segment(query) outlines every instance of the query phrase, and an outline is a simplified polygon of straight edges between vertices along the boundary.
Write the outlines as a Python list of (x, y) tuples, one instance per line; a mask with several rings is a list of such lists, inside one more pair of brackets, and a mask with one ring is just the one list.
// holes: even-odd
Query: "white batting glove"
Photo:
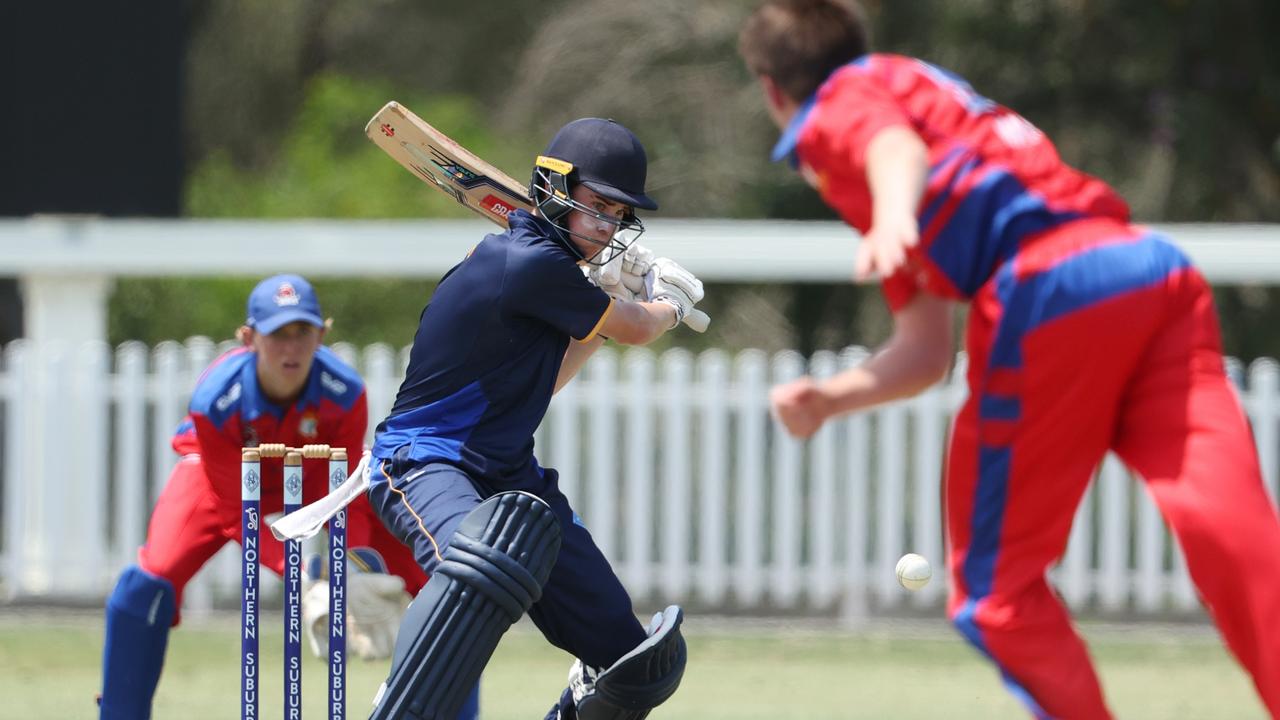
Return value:
[(635, 295), (637, 300), (648, 301), (649, 297), (644, 277), (650, 270), (655, 259), (654, 253), (649, 249), (637, 243), (632, 243), (622, 255), (620, 278), (621, 283)]
[(636, 300), (635, 294), (620, 282), (620, 270), (622, 262), (622, 253), (619, 253), (605, 265), (587, 265), (582, 267), (583, 273), (590, 282), (598, 287), (611, 297), (627, 302), (632, 302)]
[(588, 263), (584, 268), (589, 280), (602, 288), (617, 284), (620, 280), (621, 267), (623, 262), (623, 253), (614, 253), (608, 262), (601, 264), (594, 264)]
[(649, 270), (644, 277), (646, 290), (649, 300), (653, 302), (664, 302), (673, 306), (676, 311), (676, 320), (672, 327), (680, 323), (704, 296), (703, 286), (700, 280), (690, 272), (669, 258), (658, 258), (653, 261)]
[(624, 301), (646, 301), (644, 274), (648, 271), (654, 257), (652, 251), (634, 242), (624, 252), (615, 254), (606, 264), (583, 267), (585, 272), (590, 281), (611, 296)]

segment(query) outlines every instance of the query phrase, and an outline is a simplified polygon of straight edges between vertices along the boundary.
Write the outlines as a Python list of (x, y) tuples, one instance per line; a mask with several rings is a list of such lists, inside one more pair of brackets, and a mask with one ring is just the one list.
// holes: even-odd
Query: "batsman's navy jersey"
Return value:
[(872, 222), (870, 189), (866, 177), (866, 150), (876, 133), (893, 125), (911, 128), (926, 143), (930, 164), (924, 196), (918, 211), (920, 241), (901, 270), (884, 281), (884, 292), (891, 309), (900, 309), (921, 290), (946, 298), (968, 299), (1034, 235), (1082, 217), (1108, 217), (1125, 223), (1129, 216), (1128, 205), (1105, 183), (1063, 163), (1051, 141), (1036, 127), (1016, 113), (975, 93), (965, 80), (916, 58), (871, 53), (837, 70), (800, 109), (774, 149), (775, 160), (790, 155), (827, 202), (849, 224), (866, 234)]
[[(407, 445), (400, 455), (414, 461), (450, 463), (478, 477), (500, 481), (532, 466), (533, 435), (548, 408), (560, 366), (571, 339), (584, 342), (595, 336), (611, 307), (609, 297), (585, 278), (575, 256), (556, 236), (551, 224), (520, 210), (510, 215), (508, 232), (488, 236), (443, 278), (420, 319), (405, 378), (389, 417), (379, 425), (372, 454), (385, 460)], [(383, 481), (375, 472), (374, 482)]]

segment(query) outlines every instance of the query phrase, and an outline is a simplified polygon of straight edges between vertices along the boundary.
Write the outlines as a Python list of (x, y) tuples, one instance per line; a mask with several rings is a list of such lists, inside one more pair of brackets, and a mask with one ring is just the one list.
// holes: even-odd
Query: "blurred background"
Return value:
[[(753, 4), (739, 0), (474, 2), (313, 0), (142, 2), (73, 3), (74, 11), (9, 6), (3, 26), (7, 92), (0, 214), (82, 213), (112, 217), (259, 218), (466, 218), (466, 211), (414, 184), (361, 135), (363, 124), (387, 99), (397, 99), (489, 161), (521, 180), (554, 129), (576, 116), (599, 115), (617, 118), (641, 135), (652, 159), (651, 184), (663, 210), (657, 217), (833, 219), (828, 209), (786, 168), (766, 161), (774, 137), (755, 87), (734, 54), (737, 28)], [(979, 1), (960, 3), (924, 0), (911, 3), (867, 3), (878, 47), (913, 54), (960, 72), (981, 92), (1018, 110), (1053, 137), (1066, 160), (1116, 185), (1143, 222), (1274, 222), (1280, 219), (1280, 57), (1269, 42), (1280, 12), (1263, 0), (1125, 2), (1121, 0)], [(710, 313), (744, 303), (771, 309), (766, 323), (721, 323), (701, 340), (709, 346), (810, 349), (866, 342), (882, 335), (883, 313), (877, 293), (841, 282), (714, 287), (707, 300)], [(198, 333), (223, 338), (241, 319), (238, 303), (254, 272), (238, 283), (134, 277), (114, 284), (109, 300), (109, 340), (151, 342)], [(431, 277), (398, 286), (343, 283), (322, 288), (329, 306), (361, 318), (336, 327), (357, 343), (407, 337)], [(1273, 287), (1225, 287), (1219, 293), (1230, 351), (1246, 359), (1280, 354)], [(0, 339), (22, 334), (16, 279), (8, 277)]]
[[(642, 242), (679, 259), (707, 279), (708, 334), (673, 333), (646, 351), (606, 350), (557, 402), (537, 441), (541, 458), (557, 467), (644, 611), (675, 601), (718, 621), (706, 630), (709, 657), (724, 657), (720, 677), (688, 680), (697, 693), (753, 697), (744, 707), (674, 706), (671, 717), (932, 717), (928, 706), (867, 704), (885, 684), (814, 688), (810, 707), (754, 681), (738, 692), (733, 659), (795, 651), (786, 665), (814, 676), (813, 657), (873, 657), (922, 683), (939, 683), (929, 663), (948, 657), (957, 717), (1019, 717), (992, 673), (942, 627), (943, 579), (911, 597), (893, 583), (891, 565), (903, 551), (921, 552), (942, 568), (936, 485), (947, 420), (962, 391), (954, 382), (912, 401), (838, 424), (803, 446), (779, 435), (763, 405), (768, 383), (804, 372), (831, 373), (886, 336), (889, 321), (877, 288), (846, 282), (855, 239), (788, 168), (766, 159), (776, 134), (735, 51), (737, 28), (756, 3), (743, 0), (545, 0), (536, 4), (499, 0), (104, 0), (0, 7), (0, 408), (0, 523), (0, 617), (23, 618), (32, 645), (0, 644), (1, 677), (81, 663), (85, 688), (96, 686), (92, 619), (68, 630), (66, 654), (34, 666), (25, 659), (59, 635), (58, 608), (96, 608), (141, 539), (150, 505), (175, 458), (166, 444), (197, 374), (242, 321), (247, 290), (269, 273), (296, 269), (314, 279), (341, 351), (369, 377), (373, 422), (389, 405), (418, 316), (440, 274), (490, 228), (404, 171), (363, 136), (364, 122), (392, 98), (519, 180), (555, 129), (577, 116), (612, 116), (639, 134), (650, 154), (650, 191), (662, 207)], [(1280, 484), (1280, 380), (1280, 249), (1280, 4), (1266, 0), (968, 0), (865, 3), (877, 49), (919, 56), (964, 75), (980, 93), (1016, 109), (1054, 138), (1065, 160), (1112, 183), (1130, 200), (1136, 220), (1157, 225), (1188, 248), (1214, 281), (1228, 355), (1252, 417), (1272, 497)], [(1100, 656), (1124, 680), (1115, 691), (1137, 717), (1260, 717), (1241, 674), (1220, 649), (1158, 515), (1121, 466), (1108, 464), (1081, 510), (1070, 552), (1055, 574), (1073, 610), (1102, 627)], [(224, 553), (196, 583), (190, 616), (215, 623), (235, 605), (233, 555)], [(530, 644), (520, 663), (551, 663), (548, 687), (561, 683), (561, 659)], [(1225, 682), (1225, 697), (1199, 689), (1163, 706), (1158, 694)], [(803, 629), (849, 634), (835, 651)], [(485, 698), (495, 708), (515, 696), (495, 681)], [(85, 717), (34, 703), (30, 716)], [(1151, 697), (1124, 689), (1155, 682)]]

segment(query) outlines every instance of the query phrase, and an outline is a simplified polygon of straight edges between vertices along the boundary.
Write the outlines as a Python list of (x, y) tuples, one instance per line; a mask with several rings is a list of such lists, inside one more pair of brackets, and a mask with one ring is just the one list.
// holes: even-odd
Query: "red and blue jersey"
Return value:
[(837, 70), (799, 110), (774, 149), (774, 159), (791, 156), (805, 176), (845, 221), (865, 234), (873, 223), (871, 195), (866, 176), (866, 149), (877, 133), (891, 126), (905, 126), (916, 132), (927, 145), (929, 166), (926, 190), (918, 211), (920, 242), (902, 269), (884, 281), (885, 297), (896, 311), (922, 290), (941, 297), (968, 300), (1031, 235), (1082, 217), (1109, 217), (1127, 223), (1130, 211), (1124, 200), (1102, 181), (1065, 165), (1050, 140), (1022, 116), (975, 93), (965, 80), (918, 59), (888, 54), (869, 54)]
[(389, 459), (399, 450), (413, 461), (450, 463), (477, 477), (501, 482), (533, 467), (533, 435), (548, 409), (560, 367), (571, 340), (585, 342), (595, 336), (611, 307), (609, 296), (586, 279), (574, 255), (546, 220), (518, 210), (510, 215), (508, 232), (488, 236), (441, 280), (420, 319), (405, 377), (389, 417), (378, 426), (372, 453), (379, 460)]
[(966, 639), (997, 663), (1007, 686), (1038, 717), (1110, 717), (1084, 646), (1046, 579), (1046, 571), (1064, 554), (1078, 504), (1106, 451), (1114, 451), (1142, 478), (1178, 538), (1199, 591), (1275, 717), (1280, 705), (1280, 647), (1273, 629), (1280, 625), (1280, 563), (1273, 562), (1241, 584), (1218, 569), (1246, 564), (1247, 549), (1278, 541), (1280, 526), (1265, 494), (1246, 418), (1222, 369), (1220, 335), (1209, 286), (1177, 247), (1161, 236), (1130, 225), (1128, 207), (1107, 184), (1065, 165), (1046, 136), (1019, 115), (976, 94), (963, 80), (919, 60), (877, 53), (837, 69), (799, 109), (775, 149), (775, 159), (791, 156), (807, 179), (848, 223), (865, 233), (874, 223), (865, 156), (874, 137), (887, 128), (904, 126), (922, 138), (928, 150), (928, 181), (917, 212), (921, 242), (909, 251), (906, 265), (883, 281), (890, 308), (899, 310), (921, 293), (970, 302), (967, 323), (969, 397), (953, 423), (945, 483), (948, 564), (951, 577), (948, 613)]
[[(226, 500), (239, 502), (241, 448), (266, 443), (284, 443), (295, 448), (307, 444), (326, 444), (347, 449), (353, 467), (362, 453), (368, 414), (364, 384), (357, 372), (324, 346), (316, 351), (306, 386), (298, 399), (290, 407), (275, 406), (262, 392), (256, 376), (257, 354), (245, 346), (223, 354), (204, 371), (193, 392), (188, 414), (171, 440), (174, 450), (183, 455), (199, 454), (213, 490)], [(277, 462), (262, 464), (263, 494), (279, 494), (283, 466)], [(307, 498), (318, 498), (329, 490), (317, 480), (315, 487), (304, 488)], [(306, 469), (306, 478), (324, 479), (328, 468)], [(328, 462), (323, 460), (305, 460), (305, 464)]]

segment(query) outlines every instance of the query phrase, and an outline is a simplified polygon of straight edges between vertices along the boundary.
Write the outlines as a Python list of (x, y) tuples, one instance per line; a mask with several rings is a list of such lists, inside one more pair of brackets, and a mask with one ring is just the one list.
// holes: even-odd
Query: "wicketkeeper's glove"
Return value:
[[(369, 548), (351, 548), (347, 579), (347, 647), (349, 652), (365, 660), (385, 659), (391, 656), (402, 616), (411, 599), (400, 577), (385, 573), (385, 564), (377, 552)], [(329, 582), (323, 575), (324, 567), (317, 556), (307, 563), (308, 586), (304, 591), (302, 601), (303, 619), (313, 653), (318, 657), (324, 657), (327, 651), (329, 606)]]

